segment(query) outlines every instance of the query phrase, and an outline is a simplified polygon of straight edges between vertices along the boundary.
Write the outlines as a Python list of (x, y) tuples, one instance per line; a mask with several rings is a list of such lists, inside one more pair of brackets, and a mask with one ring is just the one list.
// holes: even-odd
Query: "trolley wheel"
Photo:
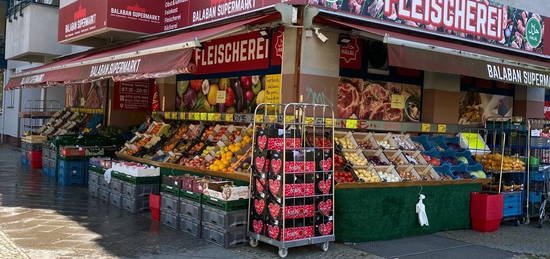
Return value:
[(514, 221), (514, 226), (518, 227), (519, 226), (521, 225), (521, 220), (522, 219), (518, 218)]
[(258, 246), (259, 243), (257, 239), (251, 238), (250, 237), (249, 244), (250, 246), (254, 248)]
[(288, 249), (286, 248), (279, 248), (278, 253), (278, 255), (282, 258), (286, 258), (288, 254)]
[(328, 242), (324, 242), (322, 245), (322, 251), (326, 252), (327, 250), (328, 252), (329, 246), (330, 243), (327, 241)]

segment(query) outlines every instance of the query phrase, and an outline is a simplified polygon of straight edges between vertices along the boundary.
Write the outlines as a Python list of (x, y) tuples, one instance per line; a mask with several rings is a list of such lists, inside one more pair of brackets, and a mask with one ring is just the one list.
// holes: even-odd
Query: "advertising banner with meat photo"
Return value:
[(266, 102), (280, 100), (280, 93), (281, 85), (280, 74), (273, 74), (275, 75), (249, 76), (234, 77), (228, 78), (204, 79), (181, 81), (177, 82), (176, 106), (180, 112), (208, 112), (231, 113), (253, 113), (257, 104)]
[(544, 36), (545, 18), (538, 14), (522, 10), (490, 0), (309, 0), (310, 4), (354, 14), (405, 25), (417, 29), (457, 36), (461, 38), (543, 54), (550, 54), (550, 47), (545, 51), (543, 42)]
[(476, 92), (461, 92), (459, 116), (459, 124), (467, 125), (470, 124), (480, 123), (489, 119), (496, 120), (513, 117), (513, 97), (509, 96), (488, 94)]
[(421, 86), (400, 83), (377, 81), (364, 80), (355, 78), (341, 78), (338, 87), (337, 118), (354, 118), (368, 120), (397, 121), (407, 121), (418, 122), (421, 118)]
[(77, 108), (104, 109), (104, 101), (106, 97), (107, 93), (107, 87), (104, 81), (96, 81), (92, 83), (88, 83), (68, 85), (66, 88), (66, 107)]

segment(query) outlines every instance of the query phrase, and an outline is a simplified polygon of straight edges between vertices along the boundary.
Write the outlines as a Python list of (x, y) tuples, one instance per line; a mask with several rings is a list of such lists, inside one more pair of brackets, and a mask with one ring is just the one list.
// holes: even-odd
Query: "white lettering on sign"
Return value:
[(44, 73), (40, 74), (30, 76), (24, 77), (23, 77), (20, 84), (23, 85), (30, 84), (34, 84), (42, 82), (45, 75)]
[(247, 39), (206, 46), (205, 49), (196, 49), (196, 64), (200, 64), (201, 66), (205, 66), (221, 64), (225, 64), (258, 60), (264, 59), (268, 57), (269, 44), (269, 40), (265, 39), (262, 36), (257, 38)]
[(99, 77), (109, 75), (123, 74), (134, 73), (138, 72), (141, 60), (142, 59), (135, 59), (123, 61), (92, 66), (90, 73), (90, 77)]
[(215, 6), (209, 7), (201, 10), (193, 11), (192, 16), (192, 22), (195, 23), (213, 19), (217, 17), (229, 16), (237, 13), (253, 9), (257, 6), (254, 0), (233, 0), (222, 3)]
[(548, 74), (537, 73), (514, 68), (504, 67), (496, 65), (487, 64), (487, 73), (489, 78), (514, 83), (534, 86), (543, 87), (550, 87), (550, 75)]
[(503, 10), (501, 6), (489, 5), (483, 1), (469, 0), (385, 0), (384, 10), (385, 16), (391, 16), (393, 7), (396, 6), (397, 16), (401, 19), (438, 27), (442, 26), (449, 30), (462, 32), (486, 38), (500, 41), (504, 38), (503, 29)]
[(69, 33), (82, 28), (93, 25), (96, 23), (96, 14), (92, 14), (92, 15), (82, 18), (78, 20), (65, 25), (65, 33)]
[(110, 13), (111, 11), (111, 15), (122, 16), (135, 18), (145, 20), (156, 22), (160, 22), (160, 16), (143, 12), (144, 11), (137, 11), (129, 10), (125, 9), (111, 8)]

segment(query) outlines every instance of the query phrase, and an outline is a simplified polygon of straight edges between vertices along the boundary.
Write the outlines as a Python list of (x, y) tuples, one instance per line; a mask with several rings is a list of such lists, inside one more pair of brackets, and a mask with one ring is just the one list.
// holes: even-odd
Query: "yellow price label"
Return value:
[(271, 122), (276, 122), (277, 120), (277, 116), (275, 115), (268, 115), (268, 121)]
[(445, 124), (438, 124), (438, 133), (446, 133), (447, 131), (447, 125)]
[(215, 114), (213, 113), (208, 113), (207, 120), (210, 121), (214, 121), (215, 120), (214, 117)]
[(194, 113), (194, 120), (201, 120), (201, 114), (199, 113)]
[(186, 113), (182, 112), (179, 112), (178, 115), (179, 120), (184, 120), (188, 119), (186, 117)]
[(213, 120), (216, 121), (221, 121), (221, 114), (219, 113), (214, 113), (213, 116)]
[(466, 141), (469, 149), (479, 149), (483, 150), (486, 147), (484, 142), (480, 135), (477, 133), (461, 133), (461, 135)]
[(430, 132), (431, 130), (431, 126), (430, 124), (422, 123), (421, 126), (421, 132)]
[(195, 113), (191, 112), (187, 114), (189, 115), (188, 116), (187, 119), (190, 120), (194, 120), (195, 118)]
[(170, 119), (170, 114), (167, 112), (166, 112), (163, 114), (165, 119)]
[(346, 128), (351, 129), (356, 129), (357, 127), (357, 120), (346, 120)]
[(334, 125), (334, 120), (332, 119), (327, 119), (329, 118), (325, 119), (325, 125), (328, 127), (333, 127)]
[(304, 121), (305, 124), (313, 124), (314, 122), (314, 118), (312, 117), (306, 117)]
[(200, 113), (200, 120), (205, 121), (207, 120), (207, 113)]
[(225, 114), (225, 121), (229, 122), (233, 122), (234, 120), (234, 115), (232, 114)]
[(264, 120), (264, 116), (262, 115), (255, 115), (255, 121), (258, 122), (263, 122)]
[(293, 123), (295, 121), (295, 117), (292, 115), (289, 115), (285, 116), (285, 122), (288, 123)]

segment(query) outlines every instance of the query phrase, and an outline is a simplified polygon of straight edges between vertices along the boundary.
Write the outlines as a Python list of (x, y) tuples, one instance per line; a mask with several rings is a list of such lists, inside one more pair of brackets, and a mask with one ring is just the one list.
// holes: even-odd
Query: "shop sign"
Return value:
[[(309, 0), (310, 4), (324, 8), (382, 20), (389, 23), (402, 24), (406, 25), (413, 29), (451, 35), (467, 39), (538, 53), (545, 53), (544, 46), (540, 44), (544, 33), (543, 29), (545, 18), (535, 13), (500, 4), (494, 1), (462, 0), (385, 0), (363, 1), (356, 0), (344, 1), (333, 0), (329, 1)], [(545, 52), (550, 53), (550, 49)]]
[(307, 0), (164, 0), (164, 31), (174, 30), (180, 28), (187, 27), (220, 20), (256, 10), (274, 5), (278, 3), (293, 4), (305, 4)]
[(500, 65), (491, 64), (487, 64), (486, 69), (488, 78), (501, 81), (524, 85), (542, 87), (550, 87), (550, 74), (544, 74), (530, 71), (526, 71), (520, 68), (515, 67), (513, 68)]
[(35, 84), (43, 82), (43, 79), (45, 75), (43, 72), (42, 74), (40, 74), (24, 77), (21, 80), (21, 85)]
[(142, 33), (156, 33), (162, 31), (163, 19), (163, 7), (154, 1), (144, 0), (122, 1), (94, 0), (96, 1), (78, 0), (60, 9), (59, 14), (58, 40), (62, 42), (72, 39), (84, 37), (100, 30), (110, 29)]
[(138, 72), (140, 67), (141, 59), (133, 59), (127, 60), (117, 62), (107, 63), (96, 65), (91, 66), (89, 76), (91, 78), (100, 77), (110, 75), (129, 74)]
[(349, 44), (340, 47), (340, 67), (342, 68), (353, 69), (357, 70), (361, 69), (362, 63), (362, 40), (354, 38)]
[(119, 82), (115, 82), (114, 94), (113, 99), (113, 110), (138, 111), (149, 111), (151, 108), (152, 91), (154, 86), (154, 80), (153, 79), (149, 80), (127, 81)]
[(257, 70), (268, 69), (270, 62), (269, 58), (270, 44), (270, 40), (262, 37), (259, 32), (253, 32), (225, 38), (218, 39), (203, 43), (203, 48), (196, 48), (194, 53), (196, 69), (196, 74), (207, 74), (238, 71)]
[(273, 66), (278, 66), (282, 64), (283, 53), (284, 47), (284, 27), (280, 27), (274, 31), (272, 37), (273, 44), (272, 42), (271, 57), (272, 55), (271, 64)]

